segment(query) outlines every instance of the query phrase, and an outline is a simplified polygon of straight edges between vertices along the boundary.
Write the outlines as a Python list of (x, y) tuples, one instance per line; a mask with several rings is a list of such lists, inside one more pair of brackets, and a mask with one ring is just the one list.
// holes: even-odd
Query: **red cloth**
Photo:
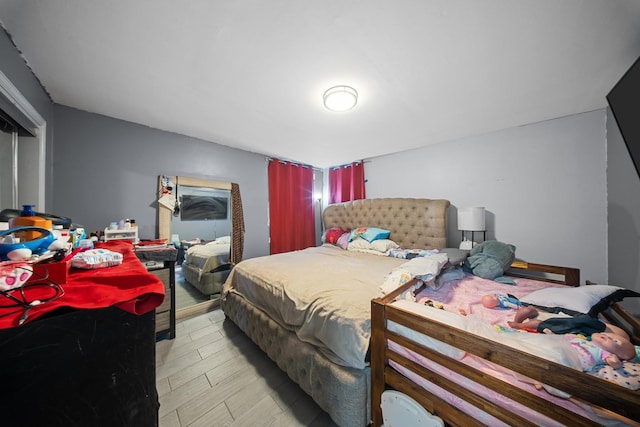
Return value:
[[(25, 322), (30, 322), (41, 316), (58, 308), (67, 307), (78, 309), (93, 309), (114, 306), (133, 314), (139, 315), (149, 312), (162, 304), (165, 296), (164, 285), (158, 277), (149, 273), (133, 252), (133, 248), (131, 242), (117, 241), (112, 241), (95, 245), (99, 247), (123, 254), (123, 263), (117, 266), (87, 270), (71, 268), (66, 284), (61, 285), (65, 294), (57, 300), (32, 307)], [(18, 322), (24, 311), (20, 309), (17, 313), (0, 318), (0, 329), (16, 327)], [(18, 307), (6, 308), (0, 307), (0, 316), (6, 313), (16, 311)], [(29, 300), (37, 299), (37, 294), (29, 294)]]

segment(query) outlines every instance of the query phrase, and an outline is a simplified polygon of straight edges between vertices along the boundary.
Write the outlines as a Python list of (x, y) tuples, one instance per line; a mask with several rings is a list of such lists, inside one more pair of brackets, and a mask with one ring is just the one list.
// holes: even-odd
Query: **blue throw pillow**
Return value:
[(349, 241), (353, 241), (357, 237), (361, 237), (369, 242), (372, 242), (379, 239), (385, 239), (389, 237), (391, 231), (373, 227), (362, 227), (353, 229), (349, 237)]

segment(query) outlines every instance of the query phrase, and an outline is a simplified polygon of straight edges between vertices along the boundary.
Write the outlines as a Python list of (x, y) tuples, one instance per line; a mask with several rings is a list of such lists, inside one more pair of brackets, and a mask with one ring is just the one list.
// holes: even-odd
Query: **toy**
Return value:
[(595, 333), (606, 331), (619, 334), (627, 334), (621, 329), (612, 325), (607, 325), (599, 320), (587, 315), (579, 315), (572, 317), (555, 317), (544, 320), (535, 319), (538, 315), (538, 310), (532, 306), (527, 306), (519, 308), (514, 316), (514, 320), (507, 322), (510, 327), (514, 329), (522, 329), (530, 331), (551, 334), (580, 334), (588, 337)]
[(494, 240), (488, 240), (473, 247), (470, 252), (464, 263), (465, 270), (477, 276), (502, 283), (514, 285), (515, 283), (512, 278), (503, 275), (506, 270), (510, 267), (515, 258), (515, 246)]
[[(63, 235), (60, 230), (50, 230), (38, 227), (28, 226), (14, 228), (0, 232), (0, 260), (23, 261), (28, 260), (38, 262), (53, 256), (57, 253), (64, 252), (69, 249), (69, 235)], [(25, 231), (28, 233), (34, 233), (39, 236), (36, 240), (23, 240)]]
[[(50, 230), (44, 228), (29, 226), (13, 228), (0, 232), (0, 238), (2, 238), (2, 243), (0, 243), (0, 260), (22, 260), (27, 259), (33, 254), (40, 254), (47, 251), (49, 247), (56, 239), (54, 233)], [(36, 239), (16, 242), (14, 237), (26, 232), (27, 233), (38, 233), (40, 237)]]
[(487, 308), (494, 309), (492, 308), (512, 309), (516, 309), (522, 305), (519, 300), (515, 297), (511, 295), (499, 294), (492, 295), (484, 295), (481, 300), (482, 305)]
[(596, 333), (591, 335), (591, 341), (585, 339), (580, 337), (567, 335), (569, 342), (578, 354), (583, 371), (588, 371), (601, 368), (605, 364), (617, 369), (622, 365), (622, 361), (634, 359), (636, 355), (636, 349), (626, 336), (607, 332), (603, 333)]
[(0, 291), (7, 291), (21, 287), (32, 275), (32, 270), (25, 262), (6, 261), (8, 262), (0, 262)]
[(543, 321), (536, 319), (538, 312), (534, 307), (529, 306), (518, 309), (513, 321), (507, 323), (514, 329), (522, 329), (550, 334), (565, 334), (570, 344), (576, 351), (583, 371), (589, 371), (601, 368), (605, 364), (615, 369), (619, 368), (624, 360), (631, 360), (635, 358), (637, 349), (631, 342), (626, 332), (616, 326), (605, 323), (586, 315), (571, 317), (563, 317), (551, 318)]

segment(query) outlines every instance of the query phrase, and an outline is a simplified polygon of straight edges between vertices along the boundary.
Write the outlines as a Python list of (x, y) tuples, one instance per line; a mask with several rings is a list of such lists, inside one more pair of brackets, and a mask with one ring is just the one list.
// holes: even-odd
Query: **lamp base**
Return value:
[(459, 249), (464, 250), (471, 250), (475, 244), (475, 243), (470, 240), (463, 240), (460, 244)]

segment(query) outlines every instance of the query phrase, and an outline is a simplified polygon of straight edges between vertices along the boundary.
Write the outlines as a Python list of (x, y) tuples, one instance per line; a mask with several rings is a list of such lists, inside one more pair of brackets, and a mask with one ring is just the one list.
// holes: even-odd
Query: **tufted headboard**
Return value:
[(352, 229), (358, 227), (377, 227), (392, 231), (389, 238), (394, 241), (401, 247), (407, 249), (419, 248), (428, 249), (447, 247), (447, 209), (451, 203), (447, 200), (440, 199), (395, 198), (381, 198), (377, 199), (364, 199), (330, 205), (323, 211), (323, 222), (326, 229), (337, 227), (345, 229)]

